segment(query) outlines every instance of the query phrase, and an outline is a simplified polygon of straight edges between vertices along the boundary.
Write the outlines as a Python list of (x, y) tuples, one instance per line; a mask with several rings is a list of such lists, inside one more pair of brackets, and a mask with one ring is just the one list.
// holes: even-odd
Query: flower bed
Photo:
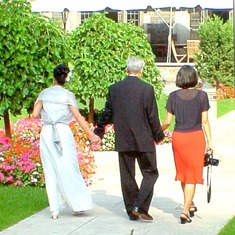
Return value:
[[(4, 131), (0, 129), (0, 185), (29, 186), (45, 187), (44, 175), (39, 152), (39, 135), (42, 127), (42, 123), (39, 119), (25, 118), (19, 120), (14, 124), (12, 126), (12, 139), (6, 137)], [(89, 142), (85, 134), (75, 121), (70, 124), (76, 140), (77, 155), (81, 172), (87, 184), (88, 185), (92, 183), (92, 176), (95, 172), (95, 163), (94, 156), (89, 145)]]
[(114, 130), (113, 125), (108, 124), (105, 128), (105, 133), (103, 137), (101, 145), (99, 151), (110, 151), (114, 150), (114, 140), (115, 142), (114, 137)]
[[(220, 99), (231, 99), (235, 98), (235, 88), (233, 87), (227, 86), (223, 83), (221, 82), (219, 83), (215, 81), (214, 82), (212, 85), (216, 90), (216, 96), (217, 100)], [(196, 88), (201, 89), (203, 89), (204, 83), (204, 81), (203, 80), (199, 80), (198, 85), (197, 84)]]
[(235, 89), (234, 87), (230, 87), (225, 85), (222, 83), (217, 84), (216, 81), (213, 85), (215, 88), (216, 86), (216, 95), (217, 99), (230, 99), (235, 98)]

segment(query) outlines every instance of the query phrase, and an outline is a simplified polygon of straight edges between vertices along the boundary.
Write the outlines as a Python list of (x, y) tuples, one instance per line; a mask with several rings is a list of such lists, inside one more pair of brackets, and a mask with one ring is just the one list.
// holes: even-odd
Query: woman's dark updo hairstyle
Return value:
[(70, 70), (67, 65), (63, 64), (58, 65), (57, 67), (55, 67), (53, 71), (54, 77), (56, 80), (58, 84), (63, 85), (65, 84), (66, 80), (67, 77), (70, 71)]
[(195, 87), (198, 83), (198, 78), (196, 70), (191, 66), (189, 65), (185, 65), (181, 67), (177, 74), (176, 79), (176, 86), (185, 89)]

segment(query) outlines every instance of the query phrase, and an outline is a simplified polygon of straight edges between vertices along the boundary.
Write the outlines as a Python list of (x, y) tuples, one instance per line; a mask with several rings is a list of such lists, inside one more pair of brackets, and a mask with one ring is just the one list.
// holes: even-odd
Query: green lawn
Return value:
[(235, 99), (220, 99), (222, 100), (218, 100), (217, 103), (217, 117), (220, 117), (225, 114), (233, 110), (235, 110)]
[(0, 189), (0, 231), (1, 231), (14, 224), (47, 207), (48, 206), (48, 202), (46, 194), (45, 188), (41, 189), (36, 187), (30, 187), (22, 188), (24, 187), (5, 186), (1, 186)]
[(235, 215), (220, 231), (218, 234), (219, 235), (231, 235), (235, 234)]

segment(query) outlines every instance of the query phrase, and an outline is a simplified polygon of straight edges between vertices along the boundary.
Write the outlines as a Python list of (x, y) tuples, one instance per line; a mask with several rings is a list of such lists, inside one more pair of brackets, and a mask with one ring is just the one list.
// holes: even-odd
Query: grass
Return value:
[[(8, 186), (0, 186), (0, 231), (1, 231), (14, 224), (47, 207), (48, 206), (48, 202), (45, 189), (42, 189), (30, 187), (25, 188)], [(218, 100), (217, 105), (218, 117), (219, 117), (235, 109), (234, 99), (226, 99), (224, 100)], [(162, 95), (158, 103), (160, 121), (164, 121), (166, 111), (165, 107), (167, 99), (167, 95)], [(226, 226), (222, 229), (218, 235), (222, 235), (233, 234), (235, 230), (235, 217), (233, 217)], [(100, 110), (104, 107), (104, 100), (98, 99), (95, 104), (96, 108)], [(27, 116), (26, 110), (21, 115), (16, 117), (11, 116), (11, 123), (14, 123), (18, 119)], [(3, 118), (0, 121), (0, 128), (4, 127)], [(173, 122), (169, 129), (173, 131)]]
[(231, 235), (235, 234), (235, 215), (220, 231), (218, 234), (219, 235)]
[[(167, 102), (168, 96), (164, 94), (162, 94), (160, 98), (157, 102), (158, 106), (159, 116), (160, 121), (163, 122), (165, 118), (166, 114), (166, 109), (165, 107)], [(173, 116), (173, 120), (168, 129), (171, 131), (174, 129), (174, 125), (175, 125), (174, 121), (174, 117)]]
[[(26, 111), (27, 110), (23, 110), (21, 115), (15, 116), (14, 116), (10, 114), (10, 122), (13, 123), (14, 123), (19, 119), (26, 117), (28, 115)], [(4, 121), (3, 117), (0, 117), (0, 128), (4, 128)]]
[(218, 100), (217, 103), (217, 117), (220, 117), (225, 114), (233, 110), (235, 110), (235, 100), (233, 99), (220, 99), (222, 100)]
[(0, 189), (0, 231), (1, 231), (12, 225), (17, 223), (22, 220), (43, 209), (48, 206), (48, 202), (45, 188), (41, 189), (36, 187), (26, 187), (28, 188), (9, 186), (1, 186)]

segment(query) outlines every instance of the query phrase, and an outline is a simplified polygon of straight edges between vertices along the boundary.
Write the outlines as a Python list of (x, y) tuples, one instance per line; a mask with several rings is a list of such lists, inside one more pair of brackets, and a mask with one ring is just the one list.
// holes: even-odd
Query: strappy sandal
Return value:
[(181, 224), (191, 223), (192, 221), (188, 216), (187, 214), (183, 213), (181, 213), (180, 220), (181, 220)]
[(194, 204), (194, 206), (190, 206), (189, 211), (190, 217), (194, 217), (194, 213), (197, 212), (197, 208)]

